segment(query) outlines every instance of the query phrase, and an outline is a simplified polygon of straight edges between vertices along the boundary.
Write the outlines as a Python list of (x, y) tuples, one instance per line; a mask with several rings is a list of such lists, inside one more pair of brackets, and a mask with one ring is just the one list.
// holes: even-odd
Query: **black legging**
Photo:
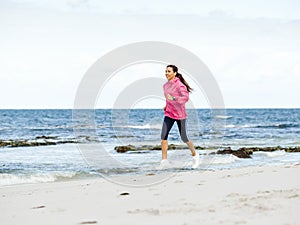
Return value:
[(176, 121), (179, 131), (182, 141), (186, 143), (186, 142), (190, 141), (189, 140), (187, 136), (186, 127), (186, 119), (178, 120), (165, 116), (164, 119), (163, 125), (161, 133), (161, 140), (167, 140), (169, 133), (175, 121)]

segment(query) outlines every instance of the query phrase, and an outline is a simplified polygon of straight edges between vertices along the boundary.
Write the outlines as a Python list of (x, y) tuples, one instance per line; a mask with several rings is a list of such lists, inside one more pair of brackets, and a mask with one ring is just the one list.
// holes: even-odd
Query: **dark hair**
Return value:
[(185, 80), (182, 75), (182, 73), (181, 75), (178, 71), (178, 68), (174, 65), (169, 65), (166, 67), (170, 67), (172, 68), (174, 73), (176, 72), (176, 75), (175, 76), (179, 78), (181, 82), (185, 85), (189, 93), (190, 92), (193, 90)]

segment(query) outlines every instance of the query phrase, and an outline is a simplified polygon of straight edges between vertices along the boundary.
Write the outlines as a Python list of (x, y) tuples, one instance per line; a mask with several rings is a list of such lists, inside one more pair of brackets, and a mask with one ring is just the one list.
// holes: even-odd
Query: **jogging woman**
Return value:
[(178, 68), (174, 65), (168, 65), (166, 68), (165, 74), (168, 81), (163, 85), (164, 93), (166, 100), (166, 105), (164, 108), (164, 120), (161, 133), (161, 138), (162, 160), (160, 165), (162, 169), (163, 168), (168, 167), (169, 163), (167, 159), (168, 141), (167, 141), (169, 133), (174, 123), (176, 122), (179, 130), (182, 141), (187, 144), (188, 147), (191, 151), (193, 158), (193, 162), (192, 167), (197, 168), (199, 164), (199, 154), (195, 150), (194, 146), (187, 136), (186, 125), (186, 121), (187, 115), (186, 111), (185, 104), (189, 99), (189, 93), (193, 90), (184, 79), (182, 75), (178, 72)]

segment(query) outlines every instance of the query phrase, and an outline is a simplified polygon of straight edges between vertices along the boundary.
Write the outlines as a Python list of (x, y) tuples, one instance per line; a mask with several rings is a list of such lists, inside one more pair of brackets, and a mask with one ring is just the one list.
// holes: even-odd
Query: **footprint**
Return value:
[(131, 195), (127, 192), (124, 192), (120, 194), (122, 196)]
[(177, 180), (173, 183), (183, 183), (183, 181), (181, 180)]
[(96, 224), (98, 222), (96, 221), (84, 221), (79, 224)]
[(32, 207), (32, 209), (36, 209), (45, 208), (45, 206), (43, 205), (39, 205), (41, 206)]
[(159, 215), (160, 213), (159, 209), (156, 209), (151, 208), (147, 209), (141, 209), (143, 210), (139, 209), (132, 210), (126, 211), (130, 214), (137, 214), (144, 213), (150, 215)]
[(150, 173), (146, 174), (146, 176), (154, 176), (156, 174), (154, 173)]

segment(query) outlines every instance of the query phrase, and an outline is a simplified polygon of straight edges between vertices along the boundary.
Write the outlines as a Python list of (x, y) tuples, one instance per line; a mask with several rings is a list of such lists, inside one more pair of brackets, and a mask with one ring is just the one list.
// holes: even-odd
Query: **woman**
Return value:
[(169, 163), (167, 159), (168, 141), (167, 142), (168, 135), (175, 121), (176, 122), (181, 136), (182, 141), (186, 143), (188, 147), (191, 151), (193, 158), (193, 163), (192, 167), (197, 168), (199, 164), (199, 154), (195, 150), (193, 143), (188, 139), (186, 129), (186, 121), (187, 115), (186, 111), (185, 104), (189, 99), (189, 93), (192, 89), (184, 79), (180, 73), (178, 72), (178, 68), (174, 65), (168, 65), (166, 68), (166, 77), (168, 81), (163, 85), (164, 93), (166, 100), (166, 105), (164, 108), (164, 115), (165, 115), (162, 129), (161, 134), (161, 139), (162, 159), (160, 167), (163, 168), (168, 167)]

